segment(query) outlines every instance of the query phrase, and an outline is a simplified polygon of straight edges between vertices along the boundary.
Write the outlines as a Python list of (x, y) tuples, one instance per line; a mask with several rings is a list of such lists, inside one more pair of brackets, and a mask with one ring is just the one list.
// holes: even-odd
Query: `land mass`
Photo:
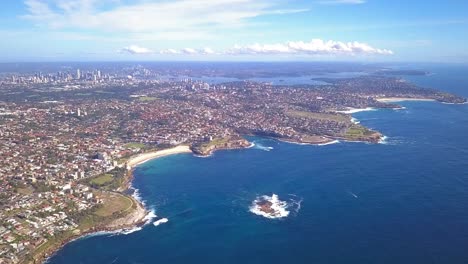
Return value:
[(403, 100), (431, 100), (447, 103), (465, 103), (466, 99), (455, 95), (417, 86), (398, 78), (379, 76), (370, 76), (342, 79), (326, 79), (325, 85), (273, 85), (268, 83), (241, 81), (213, 84), (189, 79), (179, 80), (164, 80), (154, 77), (161, 73), (140, 66), (106, 73), (99, 70), (51, 73), (19, 74), (0, 79), (0, 169), (0, 263), (32, 263), (41, 261), (66, 242), (91, 232), (126, 229), (143, 224), (146, 211), (140, 202), (132, 197), (128, 191), (133, 176), (132, 171), (134, 167), (148, 160), (176, 153), (193, 153), (204, 156), (210, 155), (216, 150), (245, 148), (251, 145), (243, 136), (257, 135), (294, 143), (309, 144), (326, 144), (338, 140), (378, 143), (382, 138), (382, 134), (353, 121), (351, 113), (357, 109), (378, 108), (399, 108), (396, 102)]

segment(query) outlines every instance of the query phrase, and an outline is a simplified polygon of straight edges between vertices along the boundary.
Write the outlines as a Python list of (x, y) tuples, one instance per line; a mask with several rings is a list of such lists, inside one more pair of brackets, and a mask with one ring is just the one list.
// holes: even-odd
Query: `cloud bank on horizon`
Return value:
[(392, 55), (393, 51), (386, 49), (381, 49), (375, 48), (365, 43), (356, 42), (348, 42), (346, 43), (332, 40), (326, 41), (319, 39), (314, 39), (309, 42), (303, 42), (303, 41), (272, 44), (257, 44), (242, 46), (236, 45), (232, 48), (218, 52), (217, 52), (210, 48), (196, 49), (190, 48), (178, 49), (167, 49), (156, 52), (150, 49), (134, 45), (122, 48), (119, 52), (134, 54), (153, 54), (157, 53), (162, 54), (170, 54), (174, 55), (178, 54), (195, 55), (275, 55), (280, 54), (303, 55), (388, 55)]
[[(46, 28), (50, 30), (71, 30), (86, 31), (91, 30), (111, 34), (117, 32), (124, 32), (133, 43), (145, 42), (166, 36), (168, 40), (175, 38), (186, 39), (209, 38), (217, 30), (227, 30), (248, 27), (250, 19), (266, 16), (278, 16), (310, 12), (309, 8), (293, 8), (282, 6), (283, 0), (186, 0), (164, 1), (134, 1), (130, 3), (124, 1), (108, 0), (24, 0), (28, 11), (22, 18), (35, 23), (37, 27)], [(380, 55), (389, 55), (393, 54), (392, 50), (375, 48), (365, 43), (360, 42), (326, 41), (319, 39), (314, 39), (310, 42), (296, 41), (273, 44), (236, 45), (232, 47), (224, 48), (217, 52), (210, 48), (167, 48), (158, 50), (132, 45), (121, 48), (118, 52), (135, 55), (142, 54), (187, 55), (276, 55), (281, 54), (304, 55), (361, 55), (365, 54)], [(322, 4), (362, 4), (365, 0), (327, 0), (316, 2)]]

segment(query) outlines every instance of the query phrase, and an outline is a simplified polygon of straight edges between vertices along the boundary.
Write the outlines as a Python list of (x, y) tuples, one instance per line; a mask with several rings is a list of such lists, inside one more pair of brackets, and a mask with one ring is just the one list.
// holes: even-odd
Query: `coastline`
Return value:
[(87, 228), (79, 229), (80, 228), (75, 229), (71, 235), (60, 241), (58, 241), (42, 251), (34, 255), (32, 261), (25, 263), (47, 263), (48, 259), (69, 243), (89, 236), (113, 234), (126, 234), (131, 233), (130, 231), (141, 227), (147, 224), (148, 220), (148, 216), (153, 212), (148, 212), (142, 203), (133, 197), (118, 193), (112, 193), (115, 195), (121, 195), (131, 200), (132, 202), (132, 212), (122, 217), (110, 220), (110, 222), (102, 224), (96, 224)]
[(388, 103), (396, 102), (411, 101), (422, 101), (431, 102), (436, 101), (435, 99), (423, 98), (416, 98), (394, 97), (386, 97), (382, 98), (376, 98), (375, 100), (379, 102)]
[[(144, 202), (137, 196), (123, 193), (130, 189), (134, 189), (131, 184), (134, 176), (133, 171), (136, 167), (149, 161), (159, 158), (178, 154), (189, 153), (195, 154), (189, 145), (181, 145), (171, 148), (158, 150), (140, 154), (129, 158), (125, 163), (127, 170), (127, 175), (124, 181), (115, 194), (121, 195), (131, 199), (135, 207), (132, 212), (102, 225), (103, 226), (96, 225), (84, 230), (82, 230), (48, 249), (41, 255), (35, 259), (41, 263), (46, 263), (48, 259), (52, 256), (68, 243), (90, 236), (104, 234), (104, 235), (113, 234), (128, 234), (140, 230), (142, 226), (149, 224), (156, 216), (154, 212), (145, 207)], [(287, 140), (279, 138), (273, 138), (283, 142), (294, 144), (322, 146), (340, 143), (340, 139), (323, 137), (321, 142), (299, 142), (292, 140)], [(209, 151), (209, 155), (203, 155), (203, 157), (209, 156), (214, 152), (219, 150), (240, 149), (245, 149), (253, 147), (253, 143), (244, 140), (250, 144), (245, 146), (227, 147), (215, 148)]]
[(172, 148), (154, 151), (140, 154), (134, 157), (131, 157), (126, 163), (127, 168), (129, 171), (133, 169), (137, 166), (142, 164), (148, 161), (158, 158), (177, 154), (188, 153), (193, 153), (188, 145), (181, 145)]
[(337, 113), (348, 114), (352, 114), (360, 112), (370, 111), (374, 111), (378, 110), (377, 108), (369, 107), (365, 108), (348, 108), (348, 110), (342, 110), (334, 111)]
[(68, 243), (97, 234), (128, 234), (140, 229), (144, 225), (149, 224), (152, 219), (156, 217), (153, 211), (147, 209), (141, 200), (133, 195), (129, 195), (122, 193), (132, 188), (131, 183), (133, 176), (133, 169), (137, 166), (154, 159), (167, 156), (184, 153), (192, 153), (189, 146), (177, 146), (172, 148), (154, 151), (140, 154), (134, 157), (129, 158), (126, 163), (128, 172), (125, 180), (114, 194), (124, 196), (132, 201), (132, 212), (129, 213), (123, 216), (112, 220), (108, 223), (106, 223), (101, 226), (95, 225), (85, 230), (79, 230), (74, 234), (55, 245), (51, 245), (51, 247), (46, 249), (41, 253), (34, 257), (35, 261), (30, 263), (46, 263), (48, 259), (52, 256)]

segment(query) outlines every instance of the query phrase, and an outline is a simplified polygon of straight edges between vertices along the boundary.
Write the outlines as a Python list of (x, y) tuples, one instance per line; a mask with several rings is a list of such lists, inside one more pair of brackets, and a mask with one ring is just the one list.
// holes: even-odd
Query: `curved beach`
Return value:
[[(94, 226), (86, 230), (80, 230), (73, 236), (50, 248), (40, 255), (36, 256), (36, 262), (47, 263), (48, 257), (52, 255), (66, 244), (79, 238), (88, 236), (94, 234), (105, 233), (121, 233), (123, 234), (130, 233), (134, 230), (140, 229), (142, 225), (148, 224), (154, 216), (153, 212), (149, 211), (145, 208), (144, 203), (135, 197), (128, 196), (134, 203), (134, 208), (132, 212), (120, 218), (115, 219), (109, 223), (102, 226)], [(122, 192), (129, 188), (133, 177), (133, 168), (141, 164), (150, 160), (166, 156), (184, 153), (193, 153), (188, 146), (179, 146), (171, 148), (140, 154), (127, 160), (128, 177), (126, 181), (118, 190)], [(112, 195), (125, 195), (123, 194), (113, 193)]]
[(127, 169), (130, 170), (134, 168), (136, 166), (144, 163), (150, 160), (166, 156), (184, 153), (192, 153), (189, 146), (185, 145), (180, 145), (182, 146), (177, 146), (172, 148), (155, 151), (141, 154), (129, 159), (127, 162)]

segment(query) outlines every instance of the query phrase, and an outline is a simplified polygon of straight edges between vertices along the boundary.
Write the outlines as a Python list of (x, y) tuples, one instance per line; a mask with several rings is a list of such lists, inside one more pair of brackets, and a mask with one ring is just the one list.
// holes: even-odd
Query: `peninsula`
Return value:
[[(377, 143), (383, 138), (382, 134), (353, 121), (350, 110), (373, 108), (399, 108), (395, 103), (402, 100), (431, 100), (447, 103), (465, 103), (466, 99), (455, 95), (416, 86), (399, 78), (380, 76), (370, 76), (342, 79), (323, 79), (324, 85), (281, 85), (243, 80), (216, 84), (188, 79), (166, 79), (158, 78), (166, 72), (138, 67), (108, 71), (95, 70), (74, 75), (70, 72), (22, 73), (0, 77), (0, 162), (0, 263), (39, 263), (65, 243), (78, 237), (98, 231), (127, 231), (144, 224), (148, 217), (148, 211), (130, 193), (133, 167), (151, 159), (179, 153), (191, 153), (206, 156), (218, 150), (244, 148), (252, 146), (243, 136), (252, 135), (273, 138), (288, 142), (306, 144), (325, 144), (338, 140)], [(269, 203), (259, 204), (262, 211), (269, 212)]]

